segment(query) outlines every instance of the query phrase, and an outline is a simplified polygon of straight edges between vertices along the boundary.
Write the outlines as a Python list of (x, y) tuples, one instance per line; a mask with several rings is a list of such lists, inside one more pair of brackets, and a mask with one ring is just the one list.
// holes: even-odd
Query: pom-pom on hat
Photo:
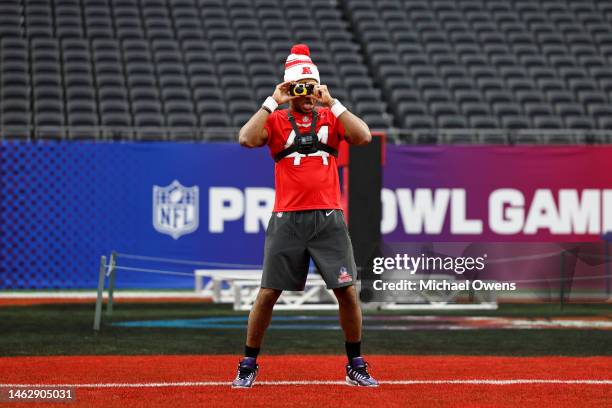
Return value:
[(310, 57), (310, 51), (307, 45), (303, 44), (296, 44), (291, 48), (291, 52), (286, 61), (285, 68), (284, 81), (298, 81), (304, 79), (314, 79), (320, 84), (320, 78), (318, 69), (313, 63)]

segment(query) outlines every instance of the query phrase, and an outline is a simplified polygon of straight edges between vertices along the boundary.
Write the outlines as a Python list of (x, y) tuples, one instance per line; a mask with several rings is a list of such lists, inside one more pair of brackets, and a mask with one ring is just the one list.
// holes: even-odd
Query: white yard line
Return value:
[[(380, 384), (387, 385), (413, 385), (428, 384), (432, 385), (453, 384), (484, 385), (505, 385), (528, 384), (563, 384), (572, 385), (576, 384), (591, 385), (612, 385), (612, 379), (588, 380), (581, 379), (569, 380), (541, 379), (474, 379), (470, 380), (394, 380), (380, 381)], [(171, 387), (202, 387), (229, 386), (231, 382), (223, 381), (197, 381), (193, 382), (159, 382), (137, 383), (96, 383), (54, 384), (0, 384), (0, 388), (20, 387), (37, 388), (46, 388), (50, 387), (57, 388), (148, 388)], [(260, 386), (307, 385), (344, 385), (345, 381), (301, 380), (293, 381), (257, 381), (256, 385)]]

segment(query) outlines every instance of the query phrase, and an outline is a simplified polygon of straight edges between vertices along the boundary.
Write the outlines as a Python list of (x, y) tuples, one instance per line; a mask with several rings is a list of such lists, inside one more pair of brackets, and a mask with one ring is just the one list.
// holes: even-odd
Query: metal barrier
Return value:
[[(98, 284), (93, 329), (98, 332), (101, 328), (105, 286), (108, 278), (106, 317), (112, 318), (116, 276), (118, 271), (125, 271), (183, 276), (194, 280), (196, 294), (202, 294), (207, 289), (206, 295), (211, 295), (216, 302), (225, 303), (234, 303), (234, 310), (249, 310), (253, 303), (260, 279), (262, 266), (245, 264), (187, 260), (123, 253), (112, 251), (109, 257), (101, 256), (98, 274)], [(603, 275), (567, 277), (567, 257), (573, 252), (567, 250), (508, 258), (491, 259), (490, 263), (512, 262), (559, 257), (559, 278), (514, 280), (515, 283), (559, 282), (559, 303), (562, 310), (566, 306), (568, 293), (567, 286), (570, 282), (606, 279), (606, 295), (610, 297), (611, 263), (609, 244), (607, 244), (605, 255), (584, 253), (579, 256), (603, 260), (606, 268)], [(483, 296), (476, 296), (477, 304), (455, 304), (452, 297), (443, 298), (423, 296), (421, 304), (404, 303), (393, 300), (375, 307), (382, 310), (482, 309), (497, 309), (497, 300), (495, 294), (487, 294)], [(333, 295), (327, 292), (324, 281), (313, 275), (308, 291), (298, 294), (288, 293), (289, 297), (279, 304), (279, 309), (293, 310), (308, 309), (336, 309), (337, 304)], [(212, 269), (196, 269), (191, 273), (160, 269), (118, 265), (118, 258), (211, 268)], [(203, 281), (204, 277), (211, 278), (206, 287)], [(227, 284), (228, 288), (222, 289), (223, 282)], [(314, 300), (319, 304), (306, 304)], [(437, 275), (422, 278), (432, 279)]]

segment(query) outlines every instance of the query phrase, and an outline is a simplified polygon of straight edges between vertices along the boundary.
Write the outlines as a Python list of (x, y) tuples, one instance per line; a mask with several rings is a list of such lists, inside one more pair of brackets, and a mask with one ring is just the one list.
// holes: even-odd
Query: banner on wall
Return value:
[(612, 230), (612, 147), (502, 147), (480, 146), (467, 147), (439, 146), (429, 147), (389, 146), (381, 196), (383, 204), (382, 230), (384, 239), (391, 241), (474, 241), (571, 242), (598, 241), (604, 232)]
[[(77, 288), (96, 287), (99, 259), (113, 250), (123, 253), (178, 259), (216, 262), (220, 268), (238, 265), (261, 265), (264, 232), (274, 203), (273, 172), (274, 164), (266, 149), (245, 149), (235, 144), (159, 143), (51, 143), (46, 144), (4, 143), (0, 149), (1, 187), (0, 288)], [(193, 288), (193, 279), (170, 275), (141, 274), (123, 271), (118, 277), (118, 287), (173, 288)], [(168, 263), (147, 267), (188, 273), (196, 268)], [(122, 265), (137, 266), (137, 261), (125, 259)]]
[[(265, 230), (274, 201), (273, 162), (266, 149), (246, 149), (234, 144), (150, 143), (2, 143), (0, 147), (0, 289), (63, 288), (95, 288), (100, 255), (116, 250), (125, 253), (191, 260), (204, 260), (225, 265), (261, 265)], [(388, 146), (384, 174), (382, 233), (384, 241), (470, 241), (597, 241), (603, 230), (612, 228), (612, 147), (434, 147)], [(167, 288), (193, 288), (193, 280), (178, 276), (126, 273), (120, 276), (118, 287)]]

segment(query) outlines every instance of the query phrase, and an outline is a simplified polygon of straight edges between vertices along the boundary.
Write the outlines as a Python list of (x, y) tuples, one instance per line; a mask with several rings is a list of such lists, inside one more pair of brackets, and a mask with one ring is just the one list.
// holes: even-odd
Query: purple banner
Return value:
[(383, 207), (382, 232), (386, 242), (410, 241), (465, 242), (592, 242), (600, 240), (603, 233), (612, 230), (612, 147), (553, 147), (430, 146), (387, 146), (382, 195)]

